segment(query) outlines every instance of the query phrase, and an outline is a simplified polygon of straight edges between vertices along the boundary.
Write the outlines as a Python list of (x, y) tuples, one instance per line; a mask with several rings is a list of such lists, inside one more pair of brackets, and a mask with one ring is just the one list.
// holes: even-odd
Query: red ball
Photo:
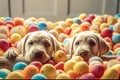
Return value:
[(10, 45), (9, 41), (8, 41), (4, 39), (0, 39), (0, 48), (4, 51), (6, 51), (10, 46)]
[(92, 19), (90, 18), (86, 18), (85, 17), (84, 22), (89, 22), (91, 25)]
[(70, 35), (70, 34), (72, 30), (72, 28), (71, 27), (67, 27), (66, 29), (65, 27), (65, 32), (64, 30), (65, 34)]
[(57, 70), (63, 70), (64, 72), (64, 63), (66, 62), (58, 62), (55, 66)]
[(92, 14), (88, 15), (89, 18), (93, 20), (95, 18), (95, 14)]
[(28, 28), (28, 32), (32, 32), (37, 31), (40, 29), (35, 25), (30, 26)]
[(105, 28), (101, 31), (101, 35), (104, 39), (106, 37), (110, 37), (111, 39), (112, 35), (112, 30), (109, 29), (109, 28)]
[(40, 70), (43, 64), (41, 62), (37, 61), (34, 61), (30, 63), (30, 65), (34, 65), (35, 66)]
[(44, 64), (49, 64), (56, 65), (55, 61), (54, 61), (50, 59), (51, 60), (49, 60)]
[(18, 17), (14, 18), (14, 22), (15, 26), (24, 25), (24, 19), (22, 18), (16, 18)]

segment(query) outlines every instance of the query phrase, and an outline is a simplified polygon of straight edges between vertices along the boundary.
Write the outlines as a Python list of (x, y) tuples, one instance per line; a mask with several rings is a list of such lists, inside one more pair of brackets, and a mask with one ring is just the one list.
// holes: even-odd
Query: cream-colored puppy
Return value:
[[(18, 43), (17, 48), (20, 52), (21, 54), (20, 56), (24, 57), (26, 61), (30, 62), (33, 61), (39, 61), (43, 63), (44, 63), (53, 57), (54, 53), (58, 50), (63, 48), (61, 46), (55, 37), (51, 34), (50, 34), (45, 31), (37, 31), (35, 32), (29, 33)], [(15, 58), (15, 57), (20, 55), (16, 55), (15, 51), (14, 53), (14, 50), (6, 53), (5, 52), (5, 56), (9, 59)]]
[(90, 31), (83, 31), (85, 32), (81, 32), (75, 35), (67, 42), (65, 46), (65, 50), (70, 54), (70, 58), (72, 58), (74, 56), (79, 56), (84, 57), (82, 58), (86, 61), (90, 60), (88, 59), (94, 56), (100, 56), (105, 54), (109, 51), (109, 47), (106, 43), (101, 37), (96, 34)]

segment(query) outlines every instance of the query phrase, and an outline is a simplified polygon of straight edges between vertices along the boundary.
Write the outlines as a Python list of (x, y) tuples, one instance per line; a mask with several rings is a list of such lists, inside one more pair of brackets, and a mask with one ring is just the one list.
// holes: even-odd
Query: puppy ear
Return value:
[(24, 36), (24, 38), (20, 41), (19, 41), (17, 45), (17, 49), (18, 49), (24, 57), (25, 53), (25, 45), (28, 38), (31, 34), (32, 33), (28, 33), (28, 34)]
[(66, 43), (64, 47), (66, 52), (69, 54), (70, 55), (68, 55), (71, 59), (73, 54), (74, 54), (73, 49), (73, 44), (77, 36), (77, 34), (75, 35), (71, 38), (69, 39), (67, 43)]
[(98, 56), (104, 55), (105, 54), (109, 51), (109, 47), (105, 41), (104, 39), (100, 38), (99, 43), (99, 49), (100, 47)]
[(51, 34), (48, 35), (51, 37), (53, 45), (53, 49), (54, 49), (52, 56), (57, 50), (62, 50), (63, 48), (61, 44), (60, 45), (60, 41), (59, 43), (58, 40)]

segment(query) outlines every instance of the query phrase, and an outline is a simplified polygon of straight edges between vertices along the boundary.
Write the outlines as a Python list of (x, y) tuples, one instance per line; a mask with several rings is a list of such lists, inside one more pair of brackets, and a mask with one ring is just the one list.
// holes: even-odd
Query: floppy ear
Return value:
[(101, 35), (93, 34), (97, 37), (99, 50), (98, 51), (97, 56), (100, 56), (105, 54), (109, 51), (109, 47), (104, 39), (99, 36)]
[(57, 50), (62, 50), (63, 48), (59, 41), (51, 34), (48, 35), (50, 36), (52, 40), (53, 46), (54, 52), (53, 50), (52, 57)]
[(26, 52), (25, 51), (25, 45), (28, 38), (31, 34), (32, 33), (28, 33), (28, 34), (24, 36), (24, 38), (20, 41), (18, 43), (17, 48), (21, 53), (23, 56), (24, 56)]
[(99, 44), (100, 49), (99, 52), (99, 56), (106, 54), (109, 50), (109, 46), (107, 44), (104, 39), (101, 38), (99, 42), (100, 46)]
[(77, 34), (75, 35), (71, 38), (69, 39), (67, 43), (66, 43), (64, 47), (66, 52), (69, 54), (70, 55), (68, 55), (71, 59), (73, 54), (74, 54), (73, 49), (73, 44), (77, 36)]

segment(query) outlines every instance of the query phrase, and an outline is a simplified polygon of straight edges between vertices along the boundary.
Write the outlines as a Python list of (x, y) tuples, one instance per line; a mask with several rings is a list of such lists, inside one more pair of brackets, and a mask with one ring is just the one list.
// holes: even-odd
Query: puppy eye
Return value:
[(90, 46), (95, 46), (95, 42), (91, 41), (89, 43)]
[(47, 47), (51, 45), (47, 42), (46, 42), (43, 44)]
[(29, 42), (29, 45), (33, 45), (33, 42)]
[(79, 42), (76, 42), (75, 45), (79, 45)]

